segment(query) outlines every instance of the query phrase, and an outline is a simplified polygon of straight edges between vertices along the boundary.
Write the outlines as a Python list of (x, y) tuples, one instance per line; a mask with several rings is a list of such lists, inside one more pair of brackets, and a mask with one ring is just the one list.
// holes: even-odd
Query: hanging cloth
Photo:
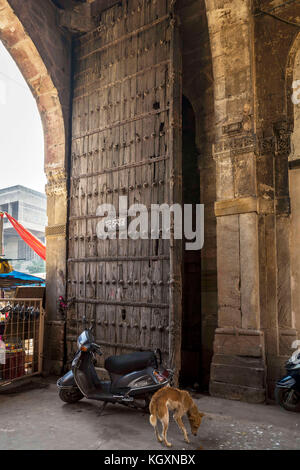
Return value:
[(35, 252), (39, 256), (44, 260), (46, 260), (46, 248), (38, 239), (22, 226), (22, 225), (6, 212), (5, 213), (5, 214), (8, 219), (17, 232), (27, 245), (31, 247)]

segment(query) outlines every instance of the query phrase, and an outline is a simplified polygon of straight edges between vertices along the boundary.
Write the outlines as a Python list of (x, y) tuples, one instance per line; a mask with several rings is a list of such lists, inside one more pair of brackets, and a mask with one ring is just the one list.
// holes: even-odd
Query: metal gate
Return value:
[(69, 231), (68, 282), (68, 298), (76, 302), (68, 313), (67, 332), (68, 355), (70, 359), (76, 347), (75, 341), (82, 326), (83, 317), (95, 323), (96, 341), (103, 346), (106, 355), (160, 348), (167, 363), (178, 370), (180, 362), (181, 334), (181, 290), (182, 246), (180, 240), (174, 240), (171, 222), (171, 240), (152, 240), (149, 227), (149, 240), (98, 240), (95, 229), (99, 220), (96, 215), (97, 207), (105, 202), (119, 208), (119, 196), (128, 196), (128, 205), (139, 203), (146, 205), (181, 202), (181, 61), (177, 25), (174, 13), (174, 0), (124, 0), (119, 4), (102, 13), (100, 27), (76, 40), (73, 115)]

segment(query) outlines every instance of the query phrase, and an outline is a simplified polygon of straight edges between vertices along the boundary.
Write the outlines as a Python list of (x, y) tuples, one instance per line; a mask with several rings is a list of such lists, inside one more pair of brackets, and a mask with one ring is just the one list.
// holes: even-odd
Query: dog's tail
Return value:
[(150, 416), (149, 420), (151, 425), (154, 427), (156, 427), (157, 423), (156, 408), (156, 402), (153, 400), (151, 400), (149, 408), (150, 412)]
[(155, 415), (151, 414), (150, 417), (150, 424), (154, 427), (156, 427), (157, 423), (157, 417)]

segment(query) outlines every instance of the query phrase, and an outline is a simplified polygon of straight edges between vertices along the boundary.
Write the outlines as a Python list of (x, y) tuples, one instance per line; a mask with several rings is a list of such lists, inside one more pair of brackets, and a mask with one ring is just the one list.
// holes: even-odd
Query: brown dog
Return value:
[[(193, 435), (197, 435), (197, 432), (204, 414), (198, 411), (198, 408), (187, 391), (182, 391), (176, 388), (166, 387), (157, 391), (152, 398), (149, 406), (150, 412), (150, 423), (155, 429), (155, 434), (159, 442), (164, 442), (166, 446), (170, 447), (173, 445), (167, 441), (167, 433), (169, 422), (169, 409), (174, 411), (173, 417), (182, 431), (186, 442), (189, 443), (187, 432), (182, 421), (182, 416), (186, 413), (188, 417), (191, 429)], [(161, 421), (163, 428), (162, 437), (160, 436), (157, 425), (157, 418)]]

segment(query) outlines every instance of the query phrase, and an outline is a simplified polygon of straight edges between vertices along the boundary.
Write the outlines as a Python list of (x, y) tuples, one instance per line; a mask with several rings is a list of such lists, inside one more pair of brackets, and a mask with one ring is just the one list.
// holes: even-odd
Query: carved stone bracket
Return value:
[(277, 155), (289, 156), (291, 152), (291, 143), (290, 134), (284, 133), (281, 129), (276, 136), (275, 141), (275, 151)]
[(213, 145), (213, 154), (214, 158), (221, 158), (224, 156), (237, 156), (241, 154), (247, 153), (254, 152), (255, 148), (256, 141), (255, 140), (255, 136), (247, 134), (242, 136), (223, 139), (219, 141)]
[(293, 130), (292, 124), (287, 121), (283, 120), (285, 121), (281, 121), (274, 124), (275, 146), (275, 151), (277, 155), (289, 156), (291, 153), (291, 134)]
[(48, 183), (46, 186), (46, 192), (47, 196), (60, 195), (62, 194), (67, 195), (67, 177), (64, 169), (56, 169), (47, 172), (47, 177)]

